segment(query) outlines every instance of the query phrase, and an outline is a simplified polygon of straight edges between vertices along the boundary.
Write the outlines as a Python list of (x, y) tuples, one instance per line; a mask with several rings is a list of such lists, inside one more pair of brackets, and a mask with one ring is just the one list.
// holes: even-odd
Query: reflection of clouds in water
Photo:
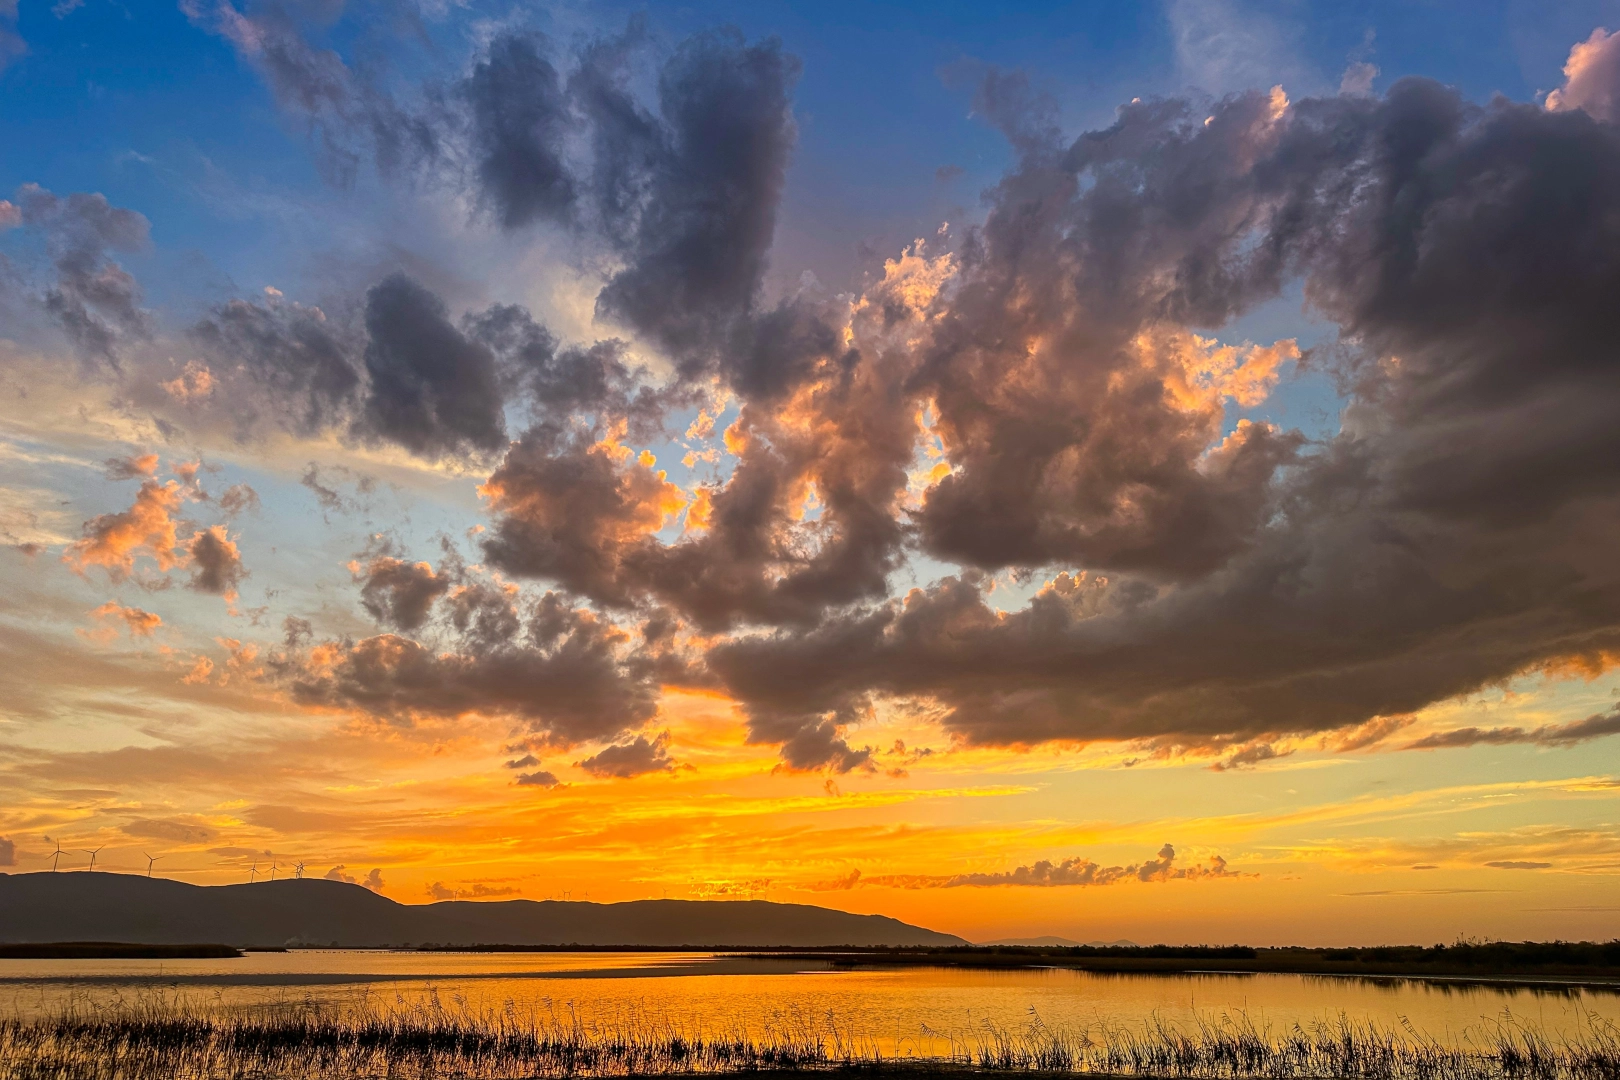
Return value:
[[(1281, 1036), (1297, 1024), (1309, 1030), (1345, 1018), (1400, 1033), (1404, 1017), (1414, 1031), (1450, 1043), (1511, 1017), (1556, 1039), (1576, 1036), (1597, 1024), (1620, 1024), (1620, 992), (1594, 987), (1438, 982), (1417, 979), (1256, 974), (1153, 975), (1045, 970), (977, 970), (946, 968), (817, 971), (813, 960), (758, 962), (685, 953), (432, 953), (316, 950), (278, 954), (256, 953), (231, 961), (167, 961), (161, 966), (169, 984), (184, 975), (221, 976), (227, 964), (233, 978), (277, 978), (276, 985), (136, 986), (128, 982), (10, 983), (0, 994), (26, 1013), (61, 1006), (150, 996), (227, 1009), (313, 1003), (332, 1008), (427, 1004), (433, 996), (471, 1010), (502, 1009), (508, 1001), (522, 1014), (570, 1009), (586, 1023), (610, 1025), (648, 1016), (707, 1031), (743, 1027), (755, 1034), (795, 1017), (832, 1018), (855, 1037), (873, 1041), (886, 1054), (943, 1052), (946, 1041), (976, 1036), (986, 1021), (1016, 1031), (1028, 1026), (1032, 1010), (1054, 1029), (1138, 1028), (1152, 1018), (1183, 1028), (1211, 1018), (1240, 1014), (1261, 1031)], [(156, 973), (156, 963), (40, 961), (7, 969), (15, 976), (130, 976)], [(941, 1037), (932, 1050), (917, 1044), (925, 1030)], [(324, 980), (370, 974), (376, 981), (335, 983)]]

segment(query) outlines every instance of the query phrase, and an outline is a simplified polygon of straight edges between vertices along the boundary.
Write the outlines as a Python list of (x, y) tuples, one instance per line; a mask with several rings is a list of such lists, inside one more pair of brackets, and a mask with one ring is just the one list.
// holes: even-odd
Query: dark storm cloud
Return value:
[(544, 36), (517, 30), (495, 36), (459, 90), (468, 110), (475, 190), (508, 230), (545, 220), (581, 228), (624, 261), (598, 297), (597, 310), (678, 356), (689, 373), (712, 367), (731, 335), (743, 332), (758, 297), (795, 135), (789, 97), (800, 66), (774, 39), (749, 45), (735, 30), (701, 33), (681, 43), (659, 69), (657, 113), (635, 99), (629, 83), (648, 36), (637, 20), (622, 35), (591, 40), (579, 50), (565, 79)]
[[(450, 623), (471, 647), (486, 650), (515, 637), (521, 629), (516, 599), (518, 592), (514, 587), (462, 575), (450, 591), (445, 603)], [(439, 574), (445, 575), (442, 566)]]
[[(1620, 523), (1620, 308), (1620, 130), (1591, 118), (1498, 101), (1481, 109), (1431, 81), (1403, 80), (1382, 101), (1344, 98), (1281, 105), (1261, 94), (1228, 99), (1209, 112), (1175, 101), (1126, 106), (1114, 128), (1030, 153), (997, 190), (985, 228), (965, 250), (959, 291), (917, 374), (935, 400), (956, 475), (929, 495), (920, 521), (930, 550), (989, 566), (1072, 559), (1110, 573), (1058, 578), (1024, 610), (999, 614), (971, 574), (823, 625), (720, 643), (709, 663), (777, 739), (791, 716), (810, 731), (879, 693), (941, 702), (946, 727), (977, 743), (1162, 737), (1193, 742), (1329, 729), (1411, 711), (1554, 660), (1612, 653), (1620, 642), (1620, 572), (1604, 554)], [(1351, 393), (1340, 434), (1301, 457), (1297, 435), (1239, 429), (1236, 468), (1195, 451), (1207, 407), (1171, 408), (1179, 384), (1199, 384), (1141, 343), (1167, 324), (1216, 325), (1269, 297), (1296, 272), (1317, 308), (1341, 326), (1351, 361), (1341, 369)], [(1118, 431), (1095, 401), (1131, 420)]]
[(184, 7), (193, 21), (226, 39), (260, 72), (285, 110), (307, 122), (334, 179), (346, 184), (368, 158), (384, 173), (407, 171), (433, 183), (464, 188), (508, 230), (548, 221), (582, 235), (622, 264), (598, 298), (598, 311), (682, 358), (688, 372), (712, 367), (725, 340), (752, 311), (760, 289), (795, 133), (789, 98), (800, 67), (774, 38), (750, 45), (736, 30), (704, 31), (682, 42), (657, 67), (657, 111), (638, 101), (629, 87), (652, 43), (639, 17), (620, 35), (588, 39), (575, 53), (562, 54), (539, 32), (503, 29), (473, 58), (467, 74), (446, 87), (433, 81), (407, 91), (381, 71), (362, 71), (318, 43), (320, 28), (285, 5), (262, 4), (240, 13), (225, 0), (188, 0)]
[(365, 322), (369, 337), (363, 360), (369, 379), (361, 420), (362, 430), (387, 438), (421, 456), (435, 457), (497, 449), (506, 442), (501, 395), (492, 353), (478, 341), (468, 338), (449, 321), (447, 309), (438, 297), (403, 274), (393, 274), (372, 288), (367, 295)]
[(390, 633), (355, 641), (333, 642), (290, 651), (273, 659), (276, 675), (302, 704), (356, 710), (397, 723), (422, 717), (454, 718), (469, 714), (507, 717), (521, 722), (549, 745), (568, 746), (584, 741), (611, 739), (644, 723), (657, 713), (658, 660), (637, 649), (629, 634), (587, 610), (570, 607), (564, 599), (549, 592), (532, 603), (507, 595), (513, 635), (498, 640), (467, 633), (430, 648), (415, 639)]
[(421, 562), (413, 563), (387, 555), (377, 555), (356, 569), (356, 579), (362, 583), (361, 604), (379, 623), (407, 632), (415, 631), (425, 623), (435, 602), (451, 588), (452, 582), (448, 576), (437, 574), (429, 563)]
[(664, 124), (636, 99), (629, 85), (636, 55), (648, 43), (644, 18), (634, 16), (622, 35), (594, 40), (581, 50), (575, 70), (568, 77), (568, 91), (579, 113), (589, 125), (591, 164), (587, 192), (594, 205), (595, 223), (614, 247), (628, 248), (654, 177), (669, 152), (669, 137)]
[(40, 231), (56, 277), (43, 291), (43, 309), (86, 358), (115, 362), (120, 346), (150, 336), (151, 318), (140, 306), (141, 291), (133, 276), (110, 257), (109, 252), (133, 253), (145, 249), (149, 242), (149, 222), (137, 212), (112, 206), (102, 194), (74, 193), (62, 198), (35, 184), (24, 184), (14, 195), (21, 225)]
[(257, 408), (235, 396), (233, 402), (273, 418), (275, 423), (299, 434), (311, 435), (346, 422), (354, 410), (362, 378), (355, 359), (361, 347), (357, 333), (329, 318), (321, 309), (273, 298), (261, 303), (235, 299), (220, 306), (191, 329), (191, 340), (216, 369), (227, 372), (240, 367), (266, 398)]
[(655, 772), (670, 772), (676, 767), (667, 754), (670, 733), (664, 732), (650, 740), (643, 735), (630, 742), (608, 746), (594, 755), (575, 764), (594, 777), (627, 779)]
[(510, 398), (528, 401), (538, 416), (558, 420), (577, 414), (598, 418), (624, 418), (635, 432), (646, 434), (659, 428), (664, 410), (678, 398), (668, 390), (654, 387), (645, 371), (627, 363), (625, 343), (611, 339), (584, 346), (560, 347), (554, 336), (525, 309), (515, 305), (496, 305), (465, 318), (465, 332), (495, 353), (502, 384)]
[(196, 531), (185, 547), (190, 559), (191, 579), (187, 586), (195, 590), (224, 596), (228, 599), (234, 599), (241, 581), (248, 576), (235, 541), (230, 539), (224, 526), (218, 525)]
[[(768, 413), (751, 411), (738, 423), (747, 443), (728, 482), (697, 493), (703, 521), (687, 506), (688, 535), (669, 545), (654, 536), (687, 499), (652, 466), (579, 434), (544, 424), (528, 431), (511, 449), (484, 489), (497, 518), (482, 547), (488, 563), (516, 576), (546, 578), (609, 606), (628, 607), (649, 601), (663, 602), (706, 628), (722, 629), (741, 621), (811, 623), (828, 607), (883, 595), (886, 575), (897, 565), (905, 530), (895, 516), (912, 429), (909, 417), (866, 383), (884, 375), (869, 371), (859, 381), (829, 384), (816, 404), (830, 413), (829, 421), (805, 434)], [(796, 520), (811, 484), (823, 505), (811, 547)]]
[(999, 88), (992, 113), (1025, 150), (1024, 161), (993, 191), (992, 214), (964, 248), (962, 272), (948, 311), (924, 351), (915, 386), (932, 398), (955, 470), (930, 493), (920, 518), (924, 548), (943, 559), (987, 569), (1062, 562), (1187, 577), (1212, 570), (1244, 546), (1271, 510), (1272, 478), (1300, 449), (1301, 438), (1261, 424), (1248, 425), (1221, 442), (1225, 403), (1249, 392), (1233, 374), (1251, 372), (1260, 396), (1288, 349), (1234, 354), (1235, 372), (1226, 372), (1181, 325), (1216, 326), (1277, 289), (1281, 267), (1273, 246), (1245, 247), (1244, 239), (1267, 226), (1275, 198), (1250, 166), (1275, 150), (1284, 130), (1268, 118), (1273, 106), (1262, 94), (1232, 99), (1215, 109), (1207, 126), (1187, 101), (1127, 105), (1117, 126), (1060, 146), (1037, 104), (1026, 123), (1015, 93)]
[[(906, 533), (899, 510), (916, 433), (901, 385), (908, 374), (903, 356), (863, 357), (838, 345), (833, 334), (806, 333), (796, 320), (787, 320), (759, 348), (792, 357), (793, 404), (783, 407), (788, 380), (765, 380), (757, 398), (746, 401), (726, 440), (738, 459), (727, 481), (683, 494), (638, 460), (547, 425), (533, 429), (514, 445), (486, 488), (497, 517), (483, 550), (490, 563), (513, 575), (550, 578), (601, 603), (622, 606), (657, 601), (712, 631), (744, 623), (813, 623), (828, 608), (880, 597), (887, 591), (887, 575), (899, 565)], [(687, 502), (683, 536), (668, 545), (653, 535), (682, 500)], [(910, 331), (921, 318), (910, 312), (891, 321)], [(806, 501), (814, 494), (820, 516), (806, 522)], [(768, 316), (754, 326), (774, 325)]]
[(1595, 714), (1579, 721), (1528, 728), (1508, 726), (1487, 729), (1468, 727), (1435, 733), (1410, 743), (1405, 749), (1431, 749), (1487, 745), (1531, 744), (1554, 747), (1567, 747), (1581, 741), (1620, 733), (1620, 708), (1606, 713)]
[(789, 769), (802, 770), (826, 769), (838, 773), (846, 773), (855, 769), (871, 769), (872, 746), (853, 748), (845, 737), (846, 728), (858, 722), (865, 710), (866, 702), (861, 696), (855, 698), (824, 715), (808, 717), (792, 711), (773, 713), (769, 708), (749, 707), (749, 742), (755, 744), (779, 745), (782, 761)]
[(795, 135), (788, 97), (800, 66), (774, 39), (750, 46), (735, 31), (700, 34), (683, 43), (659, 76), (659, 97), (666, 147), (647, 181), (645, 201), (628, 244), (629, 265), (611, 279), (598, 298), (598, 313), (624, 322), (679, 355), (714, 343), (756, 300), (774, 233), (776, 212)]
[[(427, 458), (484, 456), (506, 444), (504, 409), (515, 404), (545, 422), (568, 423), (574, 417), (623, 419), (639, 435), (657, 430), (666, 407), (685, 398), (679, 389), (652, 386), (645, 371), (625, 362), (626, 345), (614, 340), (564, 347), (520, 305), (495, 305), (453, 321), (444, 300), (405, 275), (395, 273), (369, 288), (359, 311), (341, 301), (339, 316), (271, 294), (261, 301), (233, 300), (219, 306), (189, 330), (189, 339), (206, 360), (211, 392), (205, 406), (245, 438), (262, 426), (276, 426), (305, 437), (329, 433), (368, 441), (384, 439)], [(304, 479), (328, 511), (348, 508), (351, 503), (315, 471)]]
[(464, 90), (472, 120), (472, 143), (479, 185), (505, 228), (516, 228), (537, 220), (567, 220), (576, 197), (575, 185), (563, 156), (565, 139), (573, 123), (572, 111), (558, 71), (544, 55), (546, 40), (538, 34), (512, 33), (497, 37), (467, 79)]
[(550, 424), (530, 429), (510, 450), (483, 489), (499, 517), (483, 548), (489, 563), (509, 573), (552, 579), (607, 606), (630, 606), (635, 598), (622, 579), (621, 564), (628, 552), (656, 542), (649, 539), (679, 503), (679, 491), (657, 472), (576, 431), (567, 433)]

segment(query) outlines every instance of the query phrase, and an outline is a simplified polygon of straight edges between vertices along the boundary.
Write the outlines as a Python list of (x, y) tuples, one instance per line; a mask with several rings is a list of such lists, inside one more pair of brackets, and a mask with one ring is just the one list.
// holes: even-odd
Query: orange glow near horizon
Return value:
[[(1418, 752), (1333, 753), (1301, 748), (1284, 771), (1248, 775), (1241, 798), (1200, 760), (1122, 767), (1116, 748), (1014, 750), (958, 745), (929, 723), (886, 709), (860, 734), (880, 748), (871, 768), (837, 777), (782, 771), (772, 746), (748, 747), (743, 714), (722, 692), (664, 689), (658, 718), (677, 766), (630, 780), (592, 778), (574, 767), (579, 751), (544, 756), (563, 783), (546, 791), (513, 786), (511, 770), (491, 769), (491, 749), (512, 737), (503, 725), (471, 718), (402, 728), (344, 716), (247, 716), (234, 757), (175, 745), (68, 752), (52, 755), (8, 813), (29, 818), (29, 831), (106, 849), (97, 866), (137, 872), (140, 852), (165, 851), (164, 875), (207, 885), (242, 880), (251, 862), (306, 863), (312, 871), (359, 879), (380, 868), (387, 896), (412, 904), (443, 894), (539, 899), (762, 898), (889, 915), (977, 940), (1052, 933), (1071, 938), (1278, 943), (1426, 940), (1465, 930), (1514, 937), (1545, 935), (1550, 905), (1569, 909), (1556, 920), (1565, 936), (1602, 936), (1605, 872), (1620, 854), (1610, 828), (1527, 824), (1537, 817), (1604, 814), (1620, 785), (1606, 774), (1435, 786)], [(1201, 867), (1222, 856), (1233, 875), (1091, 885), (950, 884), (953, 875), (1005, 875), (1019, 867), (1074, 858), (1128, 868), (1154, 858), (1163, 843), (1174, 845), (1176, 868)], [(50, 846), (23, 839), (16, 871), (42, 870)], [(229, 683), (206, 692), (216, 708), (249, 705)], [(117, 803), (66, 794), (98, 783), (123, 792)], [(1569, 688), (1537, 680), (1515, 691), (1532, 702)], [(1496, 825), (1454, 833), (1459, 817)], [(1558, 865), (1558, 874), (1491, 865)]]

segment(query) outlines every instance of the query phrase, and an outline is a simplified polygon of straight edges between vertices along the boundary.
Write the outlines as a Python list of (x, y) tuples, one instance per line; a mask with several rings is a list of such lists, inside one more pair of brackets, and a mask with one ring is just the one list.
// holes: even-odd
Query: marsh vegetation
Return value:
[(1340, 1017), (1278, 1031), (1235, 1011), (1206, 1015), (1189, 1025), (1175, 1025), (1150, 1017), (1135, 1025), (1049, 1026), (1035, 1013), (1015, 1028), (986, 1022), (968, 1033), (919, 1032), (887, 1051), (835, 1017), (789, 1010), (764, 1024), (697, 1027), (638, 1012), (586, 1018), (569, 1009), (476, 1008), (431, 996), (418, 1003), (367, 997), (339, 1007), (295, 1000), (232, 1010), (181, 997), (153, 995), (111, 1003), (78, 1002), (48, 1015), (0, 1020), (0, 1076), (8, 1080), (338, 1080), (451, 1077), (469, 1080), (683, 1074), (850, 1072), (908, 1076), (978, 1072), (1028, 1072), (1228, 1080), (1347, 1077), (1369, 1080), (1615, 1080), (1620, 1077), (1620, 1028), (1592, 1016), (1576, 1034), (1555, 1040), (1508, 1015), (1449, 1044), (1404, 1027), (1387, 1028)]

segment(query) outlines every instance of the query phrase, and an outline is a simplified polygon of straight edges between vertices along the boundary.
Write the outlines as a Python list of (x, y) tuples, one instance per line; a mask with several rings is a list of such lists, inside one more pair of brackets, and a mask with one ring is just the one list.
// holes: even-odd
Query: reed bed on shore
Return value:
[(474, 1009), (429, 997), (426, 1002), (387, 1004), (369, 999), (345, 1006), (290, 1001), (228, 1010), (180, 998), (74, 1004), (46, 1017), (0, 1019), (0, 1080), (460, 1080), (854, 1070), (915, 1076), (933, 1073), (1018, 1072), (1229, 1080), (1344, 1077), (1365, 1080), (1620, 1080), (1620, 1029), (1594, 1017), (1576, 1037), (1554, 1041), (1508, 1017), (1453, 1044), (1444, 1044), (1407, 1028), (1390, 1029), (1342, 1017), (1275, 1033), (1238, 1012), (1206, 1016), (1185, 1027), (1150, 1018), (1135, 1026), (1049, 1027), (1036, 1015), (1018, 1028), (984, 1024), (968, 1034), (927, 1031), (882, 1049), (876, 1040), (854, 1034), (833, 1017), (789, 1013), (751, 1030), (742, 1025), (703, 1030), (638, 1013), (588, 1019), (567, 1010)]

